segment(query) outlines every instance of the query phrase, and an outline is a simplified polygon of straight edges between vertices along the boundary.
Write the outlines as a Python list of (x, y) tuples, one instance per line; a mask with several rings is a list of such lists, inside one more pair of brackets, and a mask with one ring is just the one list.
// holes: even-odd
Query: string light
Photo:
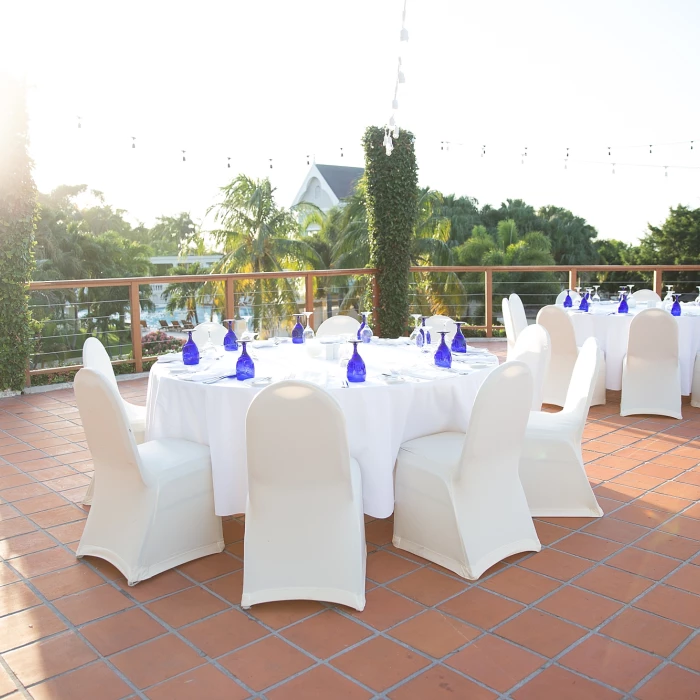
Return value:
[(271, 157), (269, 160), (269, 169), (273, 169), (273, 160)]
[(668, 166), (664, 166), (664, 173), (665, 177), (668, 177)]
[(82, 128), (81, 121), (81, 117), (79, 116), (77, 116), (77, 128), (80, 129)]
[(611, 148), (610, 146), (606, 147), (608, 148), (608, 155), (610, 158), (611, 154)]
[(132, 149), (135, 149), (136, 147), (136, 137), (131, 136), (132, 142)]
[(231, 162), (231, 157), (227, 157), (227, 168), (230, 169), (231, 167), (230, 160)]
[(486, 154), (486, 145), (482, 145), (481, 156), (479, 156), (483, 158)]
[(306, 160), (307, 167), (309, 164), (310, 166), (310, 157), (307, 153)]
[(649, 153), (652, 154), (652, 146), (650, 143), (649, 148)]
[(186, 160), (186, 152), (185, 150), (181, 150), (182, 154), (182, 161), (185, 162)]
[(402, 70), (402, 60), (400, 56), (398, 59), (398, 83), (403, 84), (405, 83), (405, 76)]
[(343, 148), (341, 146), (340, 151), (340, 158), (343, 158), (344, 156), (343, 152)]
[(614, 176), (615, 172), (615, 163), (613, 163), (612, 166), (612, 173)]

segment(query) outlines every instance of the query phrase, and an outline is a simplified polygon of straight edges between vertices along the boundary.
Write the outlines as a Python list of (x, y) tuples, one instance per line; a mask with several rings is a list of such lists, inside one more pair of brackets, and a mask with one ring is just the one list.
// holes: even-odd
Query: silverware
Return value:
[(341, 388), (345, 388), (345, 389), (349, 388), (349, 385), (347, 379), (343, 379), (341, 382)]

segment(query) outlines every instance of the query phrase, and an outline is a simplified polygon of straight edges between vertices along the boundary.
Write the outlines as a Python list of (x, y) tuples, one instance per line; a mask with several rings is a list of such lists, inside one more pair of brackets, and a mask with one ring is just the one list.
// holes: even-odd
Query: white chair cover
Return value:
[(566, 312), (558, 306), (544, 306), (537, 315), (537, 324), (544, 326), (550, 336), (551, 360), (544, 384), (542, 399), (544, 403), (559, 406), (564, 406), (570, 381), (578, 354), (573, 326)]
[(649, 289), (640, 289), (631, 294), (632, 298), (637, 302), (646, 302), (650, 307), (655, 304), (662, 301), (660, 296), (654, 291)]
[(694, 407), (700, 407), (700, 354), (696, 355), (693, 367), (693, 372), (691, 394), (691, 405)]
[(681, 419), (681, 395), (679, 349), (679, 333), (677, 321), (669, 312), (659, 308), (648, 308), (635, 315), (630, 324), (627, 354), (623, 362), (621, 405), (620, 416), (643, 414), (661, 415)]
[(76, 375), (74, 386), (77, 403), (98, 478), (88, 519), (76, 553), (77, 557), (94, 556), (108, 561), (121, 571), (131, 585), (191, 560), (222, 551), (224, 547), (221, 519), (215, 515), (209, 447), (178, 439), (154, 440), (137, 446), (120, 397), (114, 385), (100, 372), (85, 368)]
[[(596, 379), (591, 405), (606, 405), (606, 377), (607, 371), (605, 355), (599, 344), (599, 352), (601, 359), (601, 366)], [(576, 327), (583, 337), (587, 339), (596, 336), (593, 316), (589, 313), (576, 314)], [(567, 316), (573, 328), (573, 322), (570, 316)], [(578, 346), (579, 353), (582, 346)], [(576, 338), (576, 329), (574, 333)]]
[(393, 545), (434, 562), (468, 579), (475, 579), (501, 559), (522, 551), (537, 551), (541, 549), (518, 474), (518, 464), (532, 396), (532, 376), (523, 362), (509, 362), (493, 370), (483, 382), (475, 401), (466, 433), (444, 432), (408, 441), (401, 446), (396, 467), (396, 497)]
[(434, 315), (426, 320), (426, 325), (430, 327), (431, 331), (431, 339), (434, 344), (439, 344), (440, 337), (439, 332), (442, 331), (447, 331), (446, 342), (449, 346), (456, 333), (457, 328), (454, 322), (450, 317), (439, 315)]
[[(576, 309), (581, 298), (580, 294), (573, 290), (571, 290), (570, 294), (572, 301)], [(562, 305), (567, 295), (567, 290), (564, 290), (558, 294), (555, 303), (557, 305)]]
[(349, 316), (343, 315), (337, 315), (329, 318), (322, 322), (316, 332), (316, 337), (331, 336), (339, 336), (343, 335), (356, 334), (361, 324), (355, 319)]
[(540, 412), (542, 404), (542, 395), (544, 383), (551, 359), (551, 352), (549, 336), (545, 328), (537, 324), (533, 324), (522, 331), (519, 335), (512, 354), (512, 361), (522, 361), (527, 365), (533, 375), (533, 397), (531, 410)]
[(212, 345), (223, 345), (223, 341), (228, 329), (223, 324), (212, 322), (204, 322), (197, 325), (192, 332), (192, 338), (200, 351), (211, 338)]
[[(95, 337), (88, 337), (84, 343), (82, 352), (83, 366), (101, 372), (116, 389), (117, 383), (110, 357), (100, 340)], [(145, 442), (147, 417), (146, 407), (136, 405), (121, 399), (135, 440), (138, 445)], [(83, 500), (84, 505), (91, 505), (94, 492), (94, 476)]]
[(597, 502), (585, 472), (581, 449), (581, 441), (595, 386), (596, 377), (600, 371), (601, 352), (594, 338), (590, 338), (583, 345), (576, 361), (567, 394), (563, 411), (556, 413), (532, 412), (527, 425), (519, 472), (532, 517), (600, 517), (603, 513)]
[(513, 293), (509, 297), (502, 300), (502, 308), (504, 324), (506, 331), (508, 353), (506, 358), (509, 360), (514, 359), (512, 353), (518, 338), (521, 332), (526, 329), (528, 325), (523, 304), (519, 296)]
[[(362, 610), (365, 605), (365, 582), (366, 552), (360, 466), (349, 454), (344, 416), (339, 405), (331, 395), (312, 383), (300, 381), (283, 381), (264, 389), (252, 401), (246, 417), (248, 488), (244, 550), (243, 607), (270, 601), (303, 599), (331, 602)], [(313, 447), (306, 437), (312, 427), (314, 435)]]

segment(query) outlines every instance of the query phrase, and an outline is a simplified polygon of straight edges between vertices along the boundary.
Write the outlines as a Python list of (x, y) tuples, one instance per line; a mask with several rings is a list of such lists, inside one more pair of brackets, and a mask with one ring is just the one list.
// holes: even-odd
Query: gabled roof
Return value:
[(353, 193), (356, 184), (364, 172), (363, 168), (344, 166), (316, 164), (316, 167), (322, 176), (339, 200), (345, 199)]

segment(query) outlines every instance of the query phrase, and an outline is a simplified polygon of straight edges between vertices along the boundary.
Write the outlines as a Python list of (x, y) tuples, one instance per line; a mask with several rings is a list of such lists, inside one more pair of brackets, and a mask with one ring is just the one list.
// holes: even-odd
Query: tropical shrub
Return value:
[(170, 352), (179, 352), (184, 344), (184, 339), (175, 338), (161, 331), (153, 331), (142, 336), (142, 352), (143, 356), (155, 356), (164, 354)]

